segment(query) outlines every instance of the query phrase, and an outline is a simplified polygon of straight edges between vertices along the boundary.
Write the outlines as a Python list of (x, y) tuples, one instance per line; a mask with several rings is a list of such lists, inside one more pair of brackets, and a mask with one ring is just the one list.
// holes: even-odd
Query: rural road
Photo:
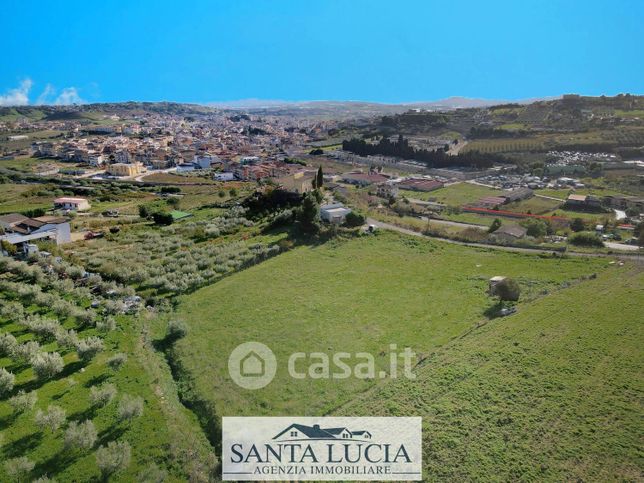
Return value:
[(535, 193), (535, 195), (533, 196), (537, 197), (552, 200), (557, 201), (562, 203), (566, 201), (565, 200), (558, 198), (554, 197)]
[(430, 218), (421, 215), (420, 219), (424, 221), (429, 222), (433, 224), (437, 224), (441, 225), (450, 226), (461, 228), (471, 228), (485, 231), (489, 228), (487, 226), (468, 223), (449, 221), (450, 220), (445, 220)]
[[(496, 250), (521, 253), (537, 254), (544, 253), (552, 253), (561, 254), (561, 252), (545, 249), (526, 248), (464, 242), (443, 238), (433, 237), (408, 229), (397, 226), (392, 224), (381, 222), (372, 218), (368, 218), (367, 223), (382, 229), (386, 229), (396, 231), (405, 234), (444, 242), (454, 244), (472, 247), (492, 249)], [(618, 258), (624, 258), (642, 264), (644, 263), (644, 257), (633, 254), (615, 254), (593, 253), (586, 253), (566, 251), (565, 254), (569, 256), (582, 257), (595, 257)]]

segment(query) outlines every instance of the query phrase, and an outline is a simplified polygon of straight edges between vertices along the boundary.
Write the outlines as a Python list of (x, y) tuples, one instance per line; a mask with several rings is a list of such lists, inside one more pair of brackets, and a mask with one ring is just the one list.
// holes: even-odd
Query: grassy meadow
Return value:
[(420, 192), (404, 190), (400, 190), (400, 197), (405, 196), (409, 198), (420, 199), (425, 201), (430, 200), (445, 204), (449, 206), (461, 206), (464, 204), (473, 202), (483, 197), (490, 196), (498, 196), (501, 191), (496, 189), (474, 184), (460, 182), (429, 192)]
[(643, 272), (627, 265), (602, 272), (597, 277), (531, 302), (520, 304), (518, 313), (510, 317), (496, 319), (443, 347), (423, 364), (413, 381), (401, 379), (367, 392), (337, 411), (337, 415), (411, 415), (423, 417), (425, 480), (474, 481), (637, 481), (641, 479), (642, 392), (644, 385), (642, 375), (644, 334), (641, 322)]
[[(286, 373), (286, 360), (292, 352), (368, 351), (375, 355), (379, 369), (386, 369), (388, 344), (411, 347), (418, 354), (431, 354), (488, 318), (484, 314), (496, 303), (486, 295), (487, 279), (500, 274), (517, 277), (523, 289), (523, 297), (527, 300), (541, 296), (577, 279), (601, 270), (608, 265), (604, 259), (558, 259), (454, 246), (381, 231), (376, 235), (349, 241), (334, 241), (318, 246), (300, 247), (231, 276), (179, 299), (176, 317), (188, 323), (189, 335), (177, 344), (173, 354), (196, 398), (207, 402), (213, 417), (227, 415), (315, 415), (328, 413), (375, 385), (373, 381), (351, 380), (292, 379)], [(227, 373), (227, 357), (234, 347), (245, 341), (259, 341), (271, 347), (277, 356), (278, 368), (276, 379), (264, 389), (250, 392), (233, 385)]]

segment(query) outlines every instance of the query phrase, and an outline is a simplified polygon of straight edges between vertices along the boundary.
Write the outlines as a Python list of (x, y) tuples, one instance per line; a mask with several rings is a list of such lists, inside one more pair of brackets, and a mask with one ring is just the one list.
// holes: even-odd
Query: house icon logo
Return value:
[(262, 388), (269, 384), (275, 376), (277, 365), (276, 359), (274, 354), (268, 346), (258, 342), (246, 342), (236, 347), (231, 353), (229, 357), (228, 364), (229, 373), (234, 382), (242, 388), (253, 390)]
[(322, 428), (318, 423), (311, 426), (301, 424), (293, 423), (274, 436), (272, 440), (279, 441), (326, 440), (359, 441), (372, 441), (372, 433), (364, 429), (354, 430), (344, 426), (338, 427)]
[(265, 373), (265, 360), (254, 351), (250, 351), (245, 357), (243, 357), (240, 363), (240, 372), (242, 376), (247, 377), (262, 377)]

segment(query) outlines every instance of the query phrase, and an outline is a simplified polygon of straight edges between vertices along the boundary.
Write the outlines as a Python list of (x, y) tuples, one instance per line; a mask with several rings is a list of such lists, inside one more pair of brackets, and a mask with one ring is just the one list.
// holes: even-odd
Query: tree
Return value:
[(140, 417), (143, 413), (143, 405), (144, 403), (141, 397), (124, 394), (118, 406), (117, 412), (120, 421), (129, 421), (135, 418)]
[(122, 367), (127, 361), (127, 355), (123, 353), (118, 353), (108, 359), (106, 363), (111, 370), (115, 371), (119, 371)]
[(79, 340), (76, 346), (76, 351), (79, 357), (83, 362), (87, 363), (91, 361), (99, 352), (103, 350), (103, 342), (101, 338), (97, 337), (89, 337), (84, 339)]
[(493, 289), (492, 294), (499, 297), (500, 301), (518, 301), (520, 296), (520, 287), (518, 283), (513, 279), (509, 278), (505, 278), (495, 284)]
[(92, 420), (86, 420), (86, 421), (79, 423), (72, 421), (69, 425), (65, 432), (64, 439), (64, 445), (67, 450), (74, 449), (88, 450), (92, 448), (96, 442), (97, 438), (97, 432)]
[(107, 446), (102, 446), (97, 450), (95, 455), (97, 464), (104, 479), (120, 471), (126, 470), (130, 463), (131, 453), (130, 445), (125, 441), (112, 441), (107, 444)]
[(29, 475), (34, 468), (36, 464), (30, 460), (26, 457), (22, 456), (5, 461), (5, 470), (11, 481), (21, 482), (22, 481), (27, 481)]
[(170, 225), (172, 224), (174, 220), (171, 214), (166, 212), (158, 211), (152, 214), (152, 218), (155, 224), (157, 225), (161, 225), (165, 226)]
[(581, 246), (594, 247), (604, 247), (603, 243), (600, 237), (596, 233), (592, 232), (579, 232), (573, 234), (568, 238), (568, 242), (573, 245)]
[(321, 165), (318, 169), (316, 176), (316, 186), (318, 189), (322, 188), (322, 187), (324, 183), (323, 172), (322, 167)]
[(188, 334), (188, 328), (187, 324), (183, 321), (179, 320), (171, 320), (168, 324), (166, 338), (170, 340), (177, 340), (184, 337)]
[(520, 224), (527, 229), (527, 235), (532, 237), (539, 238), (545, 236), (547, 232), (547, 228), (546, 223), (542, 221), (537, 219), (528, 219)]
[(53, 405), (49, 405), (46, 412), (39, 409), (35, 416), (35, 422), (42, 432), (46, 429), (48, 429), (53, 432), (59, 429), (64, 423), (66, 419), (66, 412), (60, 407)]
[(637, 244), (640, 248), (644, 247), (644, 230), (641, 229), (639, 235), (637, 239)]
[(349, 227), (355, 227), (362, 226), (365, 222), (366, 220), (364, 216), (358, 213), (352, 211), (346, 215), (345, 222), (346, 226)]
[(230, 196), (232, 197), (236, 197), (238, 194), (238, 190), (235, 188), (231, 188), (229, 191)]
[(162, 483), (166, 480), (167, 476), (167, 472), (159, 468), (153, 463), (152, 463), (139, 473), (137, 481), (140, 483)]
[(488, 233), (492, 233), (499, 229), (501, 227), (502, 223), (500, 219), (496, 218), (495, 218), (490, 226), (488, 230)]
[(17, 250), (16, 246), (10, 243), (6, 240), (1, 240), (0, 243), (1, 249), (5, 251), (9, 256), (14, 256), (17, 254)]
[(9, 399), (9, 403), (12, 407), (15, 414), (21, 414), (32, 409), (35, 405), (37, 401), (37, 394), (35, 391), (27, 392), (20, 390), (18, 394)]
[(577, 232), (583, 231), (585, 228), (585, 224), (582, 218), (574, 218), (570, 226), (572, 230), (572, 231)]
[(4, 396), (12, 391), (15, 383), (15, 375), (3, 368), (0, 368), (0, 396)]
[(50, 353), (39, 353), (32, 358), (31, 362), (32, 368), (38, 379), (43, 380), (49, 379), (61, 372), (62, 372), (64, 366), (64, 362), (60, 354), (56, 352)]
[(304, 197), (302, 204), (299, 209), (297, 219), (302, 229), (306, 233), (316, 233), (319, 229), (319, 205), (315, 196), (313, 193), (307, 193)]
[(113, 400), (116, 395), (117, 391), (116, 387), (112, 384), (107, 383), (100, 387), (94, 386), (90, 390), (90, 402), (93, 407), (105, 407)]

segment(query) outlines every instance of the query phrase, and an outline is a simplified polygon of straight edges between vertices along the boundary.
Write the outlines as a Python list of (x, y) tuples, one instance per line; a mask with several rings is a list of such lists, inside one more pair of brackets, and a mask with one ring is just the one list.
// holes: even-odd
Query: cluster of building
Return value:
[[(221, 160), (238, 161), (238, 158), (260, 158), (264, 161), (277, 161), (284, 158), (291, 149), (303, 149), (309, 142), (319, 139), (327, 130), (335, 125), (335, 121), (303, 119), (284, 116), (252, 116), (244, 114), (236, 115), (224, 112), (213, 111), (199, 115), (189, 116), (149, 112), (127, 116), (127, 121), (116, 115), (105, 115), (98, 124), (85, 121), (39, 121), (25, 120), (1, 124), (0, 131), (60, 130), (63, 134), (58, 137), (33, 142), (28, 152), (17, 152), (12, 154), (29, 154), (36, 157), (51, 158), (66, 162), (82, 163), (113, 176), (135, 176), (147, 169), (163, 169), (177, 167), (177, 171), (188, 171), (207, 168)], [(266, 176), (260, 167), (242, 169), (238, 174), (242, 179), (257, 179)], [(258, 163), (248, 162), (247, 166), (254, 166)], [(22, 138), (30, 134), (18, 134)]]

